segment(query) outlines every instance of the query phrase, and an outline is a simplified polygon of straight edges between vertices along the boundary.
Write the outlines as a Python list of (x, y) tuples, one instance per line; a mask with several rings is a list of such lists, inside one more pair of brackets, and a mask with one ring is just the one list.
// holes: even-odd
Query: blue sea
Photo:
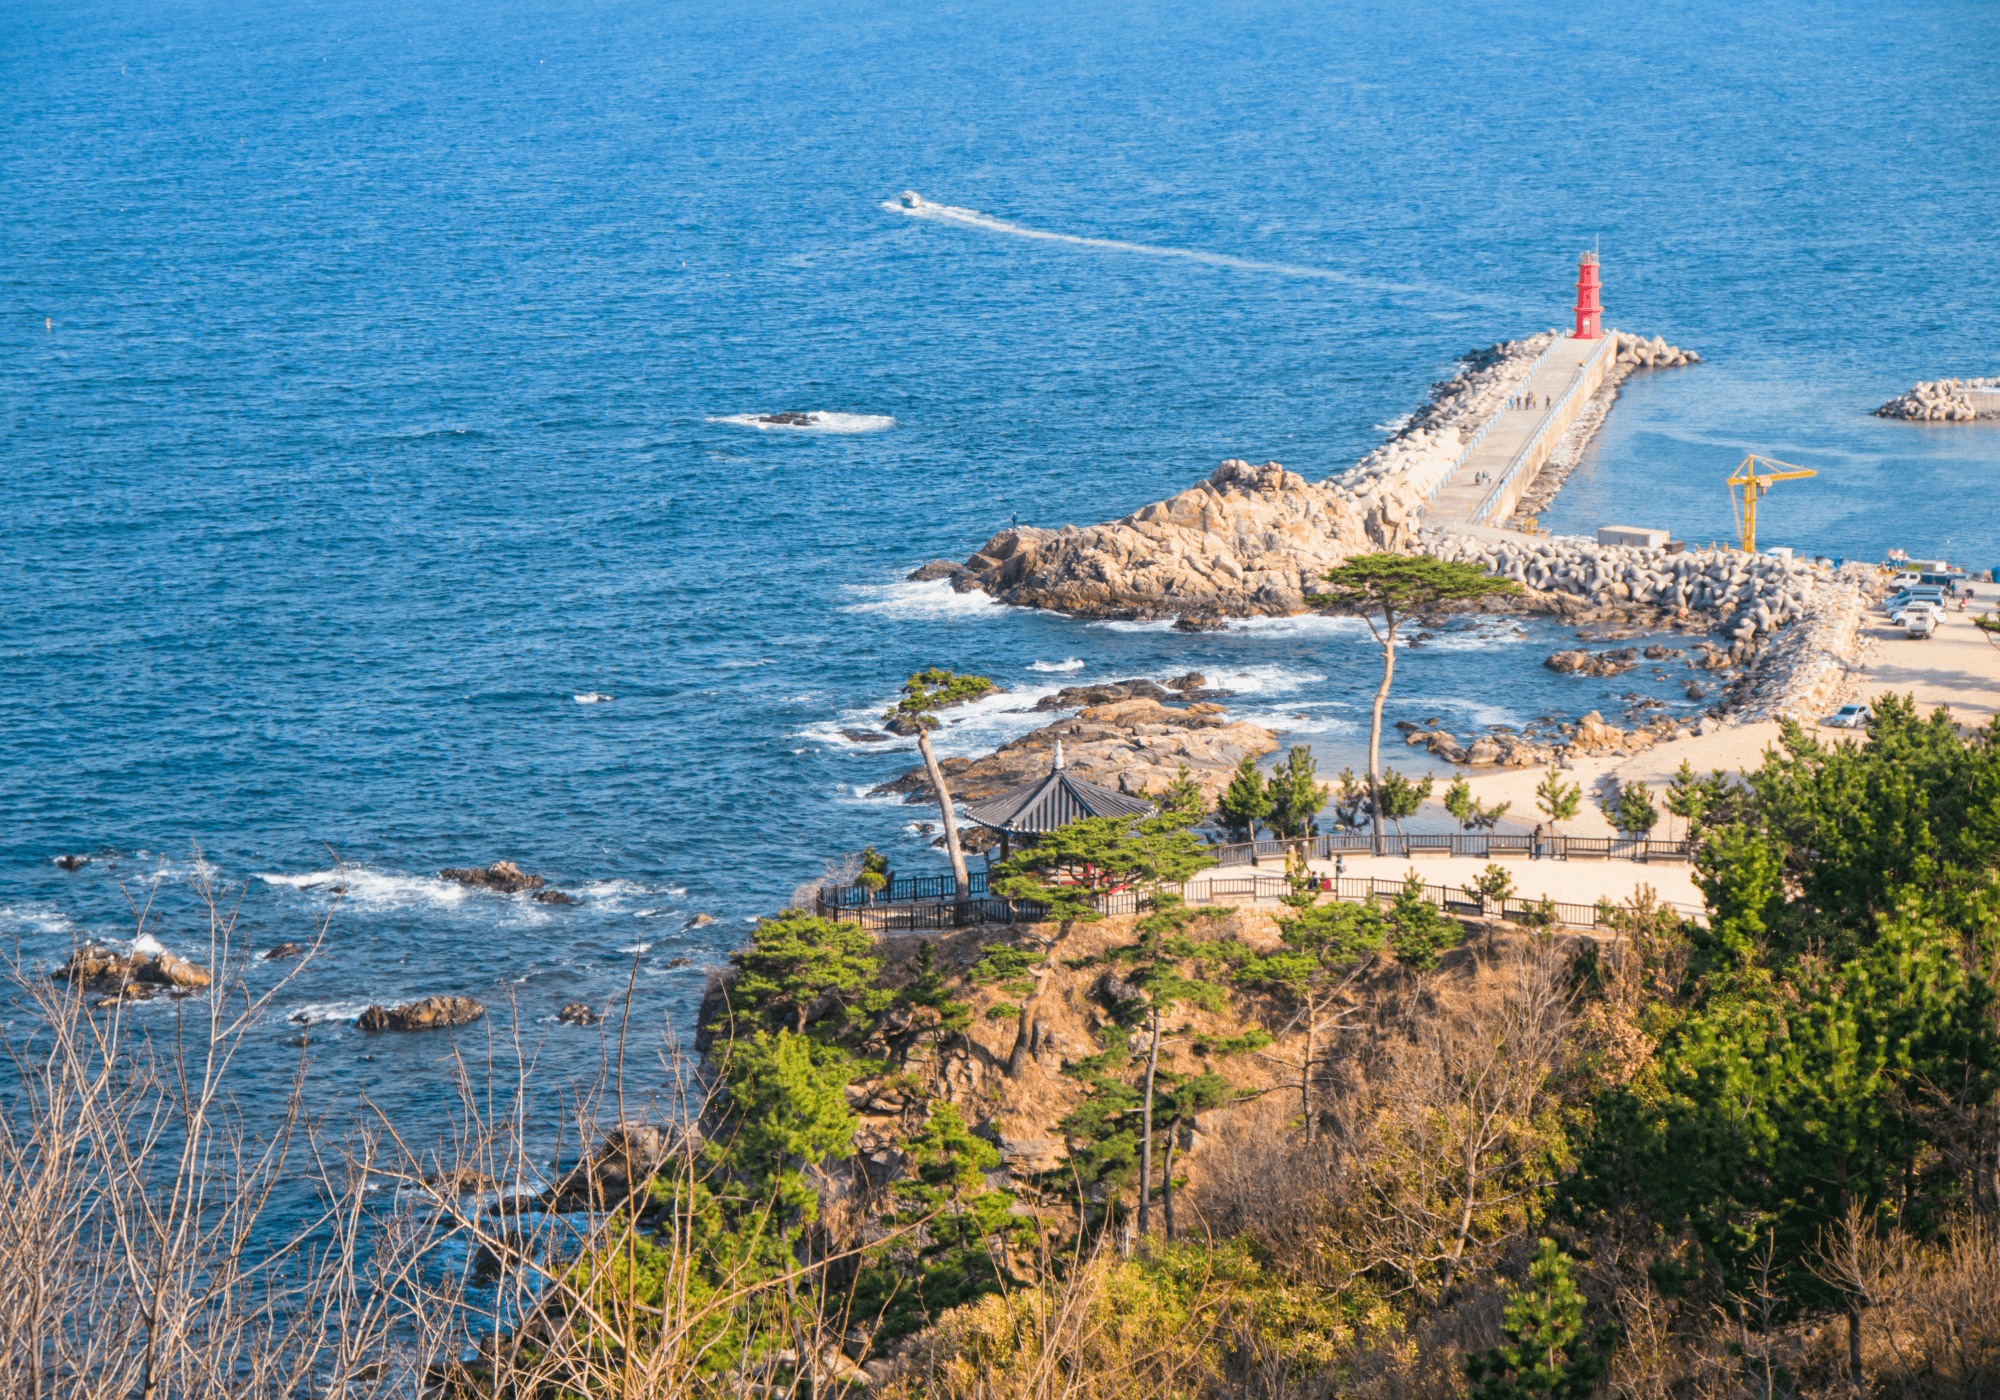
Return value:
[[(310, 1091), (421, 1113), (444, 1093), (436, 1039), (357, 1033), (360, 1007), (435, 992), (472, 994), (546, 1043), (545, 1070), (588, 1072), (599, 1037), (548, 1023), (563, 1002), (614, 1003), (635, 975), (638, 1015), (687, 1029), (708, 968), (831, 861), (872, 842), (907, 872), (938, 867), (919, 809), (865, 794), (915, 761), (906, 743), (855, 744), (915, 668), (984, 671), (1009, 689), (944, 731), (945, 753), (977, 754), (1047, 718), (1016, 713), (1064, 683), (1200, 671), (1330, 770), (1360, 762), (1377, 656), (1357, 624), (1301, 618), (1203, 636), (1015, 611), (902, 576), (932, 557), (964, 558), (1001, 526), (1106, 520), (1192, 484), (1223, 458), (1275, 459), (1315, 480), (1352, 465), (1472, 349), (1566, 322), (1578, 252), (1601, 250), (1608, 322), (1700, 351), (1699, 368), (1636, 375), (1546, 523), (1665, 525), (1686, 539), (1728, 536), (1723, 478), (1747, 450), (1820, 469), (1765, 502), (1763, 542), (1858, 558), (1896, 548), (2000, 565), (1995, 426), (1914, 427), (1865, 416), (1918, 378), (1997, 373), (2000, 11), (1987, 4), (1671, 4), (1606, 11), (1533, 4), (739, 4), (18, 1), (0, 14), (4, 493), (0, 501), (0, 935), (28, 965), (134, 929), (128, 898), (152, 901), (159, 942), (201, 958), (200, 879), (237, 910), (244, 947), (303, 940), (330, 909), (328, 945), (258, 1027), (253, 1069), (293, 1065), (300, 1022), (315, 1022)], [(1568, 633), (1508, 621), (1447, 633), (1404, 659), (1390, 716), (1472, 726), (1615, 708), (1635, 682), (1556, 677), (1538, 664)], [(502, 859), (548, 876), (579, 902), (552, 907), (445, 884), (437, 870)], [(978, 219), (927, 220), (891, 207), (906, 188)], [(745, 422), (778, 409), (828, 415), (806, 431)]]

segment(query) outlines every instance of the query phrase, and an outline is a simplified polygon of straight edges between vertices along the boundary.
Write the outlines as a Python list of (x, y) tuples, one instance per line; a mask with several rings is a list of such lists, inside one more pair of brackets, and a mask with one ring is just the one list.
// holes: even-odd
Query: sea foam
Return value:
[(752, 428), (761, 431), (799, 434), (852, 435), (886, 431), (896, 425), (894, 416), (810, 411), (805, 415), (813, 421), (804, 424), (766, 422), (760, 414), (740, 414), (709, 417), (707, 422)]

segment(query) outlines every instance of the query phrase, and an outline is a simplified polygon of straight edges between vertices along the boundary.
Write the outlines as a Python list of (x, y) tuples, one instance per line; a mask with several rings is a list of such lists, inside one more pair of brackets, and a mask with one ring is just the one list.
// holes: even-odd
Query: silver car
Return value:
[(1869, 707), (1864, 704), (1851, 704), (1842, 707), (1832, 715), (1820, 721), (1823, 726), (1837, 728), (1864, 728), (1870, 717)]

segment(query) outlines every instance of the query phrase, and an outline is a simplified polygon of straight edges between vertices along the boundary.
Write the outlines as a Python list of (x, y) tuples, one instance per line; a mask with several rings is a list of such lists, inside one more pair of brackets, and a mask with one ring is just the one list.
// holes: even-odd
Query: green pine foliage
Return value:
[(1472, 794), (1469, 784), (1463, 775), (1458, 775), (1448, 787), (1443, 802), (1448, 813), (1458, 820), (1465, 831), (1490, 830), (1512, 805), (1505, 802), (1489, 806), (1480, 803)]
[(1315, 782), (1315, 765), (1309, 746), (1292, 746), (1285, 760), (1269, 776), (1266, 786), (1270, 804), (1268, 822), (1274, 834), (1281, 839), (1305, 838), (1314, 834), (1316, 818), (1329, 797), (1331, 786)]
[(1441, 952), (1459, 942), (1462, 930), (1426, 898), (1421, 877), (1412, 870), (1386, 912), (1388, 940), (1400, 964), (1418, 974), (1432, 970), (1439, 964)]
[(1380, 785), (1381, 815), (1396, 824), (1399, 836), (1402, 832), (1401, 823), (1418, 812), (1423, 802), (1429, 799), (1434, 787), (1434, 778), (1429, 775), (1420, 783), (1392, 770), (1383, 775)]
[(1571, 1260), (1549, 1238), (1542, 1238), (1529, 1269), (1528, 1287), (1511, 1293), (1502, 1329), (1506, 1340), (1500, 1347), (1470, 1356), (1465, 1364), (1475, 1400), (1588, 1400), (1605, 1371), (1620, 1330), (1615, 1323), (1605, 1323), (1589, 1334), (1584, 1327), (1585, 1301), (1570, 1275)]
[(1264, 778), (1257, 770), (1255, 757), (1246, 754), (1239, 763), (1231, 782), (1219, 801), (1218, 812), (1230, 836), (1237, 841), (1254, 840), (1257, 825), (1271, 814), (1273, 801)]
[(1174, 779), (1160, 796), (1157, 805), (1160, 818), (1170, 823), (1175, 829), (1185, 829), (1199, 824), (1207, 814), (1207, 801), (1200, 784), (1194, 779), (1187, 765), (1182, 763)]
[(934, 714), (936, 710), (978, 699), (995, 690), (995, 683), (988, 677), (966, 674), (955, 674), (947, 669), (932, 668), (910, 677), (903, 689), (902, 698), (883, 715), (885, 723), (900, 718), (933, 731), (940, 725)]
[(1551, 769), (1536, 787), (1537, 809), (1548, 819), (1552, 827), (1559, 827), (1561, 823), (1573, 820), (1581, 809), (1582, 789), (1580, 783), (1565, 783), (1556, 771)]
[[(737, 975), (730, 989), (730, 1007), (738, 1034), (759, 1027), (803, 1033), (816, 1010), (826, 1033), (841, 1035), (857, 1032), (893, 1001), (893, 995), (874, 986), (882, 965), (871, 936), (856, 924), (823, 919), (801, 910), (791, 910), (758, 922), (749, 947), (730, 955)], [(726, 1032), (727, 1023), (709, 1028)]]

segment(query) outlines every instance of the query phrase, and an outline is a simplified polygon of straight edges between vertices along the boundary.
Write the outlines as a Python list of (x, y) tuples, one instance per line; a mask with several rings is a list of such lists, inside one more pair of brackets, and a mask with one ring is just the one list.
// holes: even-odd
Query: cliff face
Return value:
[(1371, 547), (1362, 513), (1339, 487), (1311, 484), (1274, 462), (1258, 466), (1230, 459), (1193, 488), (1108, 524), (1047, 530), (1020, 527), (995, 534), (955, 577), (960, 590), (983, 589), (1002, 601), (1087, 616), (1132, 618), (1287, 615), (1305, 608), (1303, 596), (1326, 570)]

